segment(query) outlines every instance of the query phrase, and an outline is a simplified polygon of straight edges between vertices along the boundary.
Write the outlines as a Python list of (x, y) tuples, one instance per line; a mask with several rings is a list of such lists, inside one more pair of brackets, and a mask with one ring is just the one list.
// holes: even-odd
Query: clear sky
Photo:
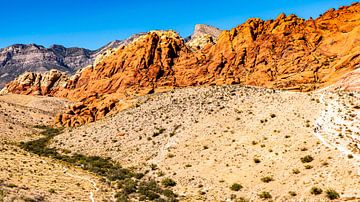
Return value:
[(275, 18), (281, 12), (288, 14), (294, 13), (303, 18), (315, 17), (331, 8), (337, 8), (342, 5), (349, 5), (356, 0), (228, 0), (220, 0), (216, 1), (210, 0), (188, 0), (178, 1), (162, 0), (156, 1), (152, 0), (134, 0), (130, 1), (114, 0), (2, 0), (1, 5), (0, 17), (1, 21), (0, 38), (0, 47), (5, 47), (17, 43), (36, 43), (47, 47), (53, 44), (61, 44), (67, 47), (77, 46), (92, 49), (96, 49), (112, 40), (126, 38), (135, 33), (158, 29), (172, 29), (177, 31), (184, 37), (191, 34), (195, 24), (208, 24), (223, 29), (230, 29), (252, 17), (267, 19)]

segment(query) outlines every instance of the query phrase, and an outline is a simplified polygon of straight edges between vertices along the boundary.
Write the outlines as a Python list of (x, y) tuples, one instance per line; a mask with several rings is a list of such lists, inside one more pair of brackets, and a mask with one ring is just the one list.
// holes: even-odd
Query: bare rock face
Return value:
[[(139, 37), (128, 44), (119, 48), (94, 65), (84, 69), (62, 86), (56, 85), (45, 91), (49, 95), (68, 98), (81, 103), (81, 107), (76, 107), (57, 119), (58, 125), (76, 126), (86, 122), (97, 120), (109, 113), (123, 108), (129, 104), (125, 100), (131, 100), (134, 96), (147, 94), (176, 87), (203, 85), (242, 84), (297, 91), (309, 91), (328, 86), (337, 82), (346, 74), (353, 71), (359, 67), (360, 61), (360, 3), (355, 3), (351, 6), (343, 7), (337, 10), (329, 10), (317, 19), (304, 20), (294, 15), (280, 15), (274, 20), (265, 21), (255, 18), (250, 19), (237, 27), (221, 33), (216, 43), (206, 45), (200, 49), (194, 49), (188, 46), (176, 32), (170, 31), (153, 31)], [(7, 85), (7, 91), (24, 94), (38, 93), (38, 88), (35, 81), (22, 90), (21, 83), (18, 79)], [(119, 102), (119, 98), (126, 102)]]
[(360, 93), (360, 64), (359, 64), (356, 70), (350, 72), (342, 76), (341, 79), (334, 84), (328, 87), (327, 89), (330, 90), (353, 91), (359, 91)]
[(207, 25), (202, 24), (198, 24), (196, 25), (195, 26), (194, 33), (190, 36), (185, 39), (187, 45), (193, 50), (198, 50), (203, 48), (207, 45), (212, 45), (216, 43), (218, 38), (222, 31), (220, 29)]
[(193, 38), (204, 35), (208, 35), (216, 39), (218, 38), (222, 31), (219, 29), (208, 25), (202, 24), (196, 24), (195, 27), (193, 35), (191, 37)]
[(65, 87), (69, 79), (67, 74), (54, 69), (45, 73), (40, 73), (26, 72), (18, 77), (15, 81), (18, 84), (15, 86), (11, 86), (9, 90), (6, 86), (0, 93), (2, 94), (10, 92), (13, 93), (23, 94), (44, 95), (50, 95), (53, 91), (57, 91), (61, 87)]

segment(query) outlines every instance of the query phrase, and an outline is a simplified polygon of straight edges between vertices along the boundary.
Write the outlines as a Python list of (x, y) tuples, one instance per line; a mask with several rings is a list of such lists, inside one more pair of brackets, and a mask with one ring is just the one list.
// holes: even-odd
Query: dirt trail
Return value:
[[(90, 182), (91, 186), (92, 185), (96, 192), (100, 190), (99, 189), (97, 186), (96, 182), (90, 179), (83, 177), (75, 175), (73, 175), (67, 172), (69, 170), (66, 168), (64, 168), (64, 173), (69, 176), (75, 178), (76, 178)], [(92, 191), (89, 193), (89, 197), (91, 202), (95, 202), (94, 193)]]
[[(341, 99), (325, 99), (328, 95), (324, 92), (320, 97), (320, 102), (327, 106), (323, 109), (319, 117), (315, 123), (315, 136), (318, 137), (321, 142), (328, 147), (336, 149), (341, 152), (341, 155), (348, 156), (352, 156), (352, 163), (358, 167), (358, 173), (360, 176), (360, 157), (359, 150), (358, 146), (360, 145), (360, 110), (349, 111), (350, 107), (346, 105), (346, 103), (342, 102)], [(360, 100), (360, 98), (358, 98), (354, 100)]]

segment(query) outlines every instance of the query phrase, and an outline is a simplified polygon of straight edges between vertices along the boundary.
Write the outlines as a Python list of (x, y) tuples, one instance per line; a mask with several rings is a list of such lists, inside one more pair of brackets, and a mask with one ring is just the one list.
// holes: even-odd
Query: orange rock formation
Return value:
[(153, 31), (141, 36), (131, 43), (122, 47), (93, 66), (85, 68), (76, 75), (70, 78), (56, 76), (48, 79), (47, 85), (38, 84), (39, 80), (36, 76), (17, 79), (7, 85), (6, 91), (13, 93), (30, 94), (38, 94), (65, 97), (79, 102), (66, 113), (58, 116), (56, 120), (57, 124), (69, 126), (75, 126), (102, 118), (111, 111), (129, 107), (125, 102), (119, 102), (119, 99), (129, 99), (137, 95), (142, 95), (155, 92), (159, 89), (200, 85), (243, 84), (298, 91), (308, 91), (331, 85), (341, 79), (346, 74), (360, 67), (360, 3), (355, 3), (350, 6), (341, 7), (337, 10), (331, 9), (316, 19), (305, 20), (293, 15), (288, 16), (281, 14), (274, 20), (265, 21), (255, 18), (250, 19), (243, 24), (228, 31), (223, 31), (215, 44), (208, 44), (199, 50), (191, 50), (177, 33), (172, 31)]

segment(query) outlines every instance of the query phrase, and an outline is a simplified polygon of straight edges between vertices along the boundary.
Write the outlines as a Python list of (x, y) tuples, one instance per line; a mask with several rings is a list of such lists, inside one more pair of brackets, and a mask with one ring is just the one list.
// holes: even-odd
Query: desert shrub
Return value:
[(5, 192), (2, 190), (0, 190), (0, 201), (4, 201), (3, 200), (5, 196)]
[(243, 197), (239, 197), (241, 198), (235, 199), (235, 202), (249, 202), (250, 200)]
[(155, 128), (159, 131), (154, 132), (152, 136), (155, 137), (156, 137), (165, 132), (166, 129), (162, 128)]
[(238, 191), (243, 188), (243, 186), (237, 183), (236, 183), (232, 184), (233, 185), (229, 188), (233, 191)]
[(274, 180), (271, 176), (267, 176), (262, 178), (261, 177), (261, 181), (267, 183), (272, 182), (270, 181), (274, 181)]
[(305, 165), (305, 167), (304, 165), (305, 169), (310, 169), (314, 167), (311, 165)]
[(137, 182), (131, 179), (125, 179), (121, 186), (122, 192), (123, 193), (125, 194), (123, 195), (127, 195), (133, 193), (137, 191)]
[(326, 192), (327, 199), (328, 198), (331, 200), (337, 199), (341, 196), (333, 189), (327, 189)]
[(169, 198), (176, 198), (177, 196), (172, 190), (168, 189), (164, 189), (162, 192), (163, 195)]
[(161, 181), (162, 185), (164, 185), (166, 187), (172, 187), (176, 185), (176, 182), (173, 180), (169, 178), (166, 178)]
[(268, 192), (264, 191), (260, 193), (259, 192), (258, 196), (263, 199), (271, 199), (272, 197), (270, 193)]
[(255, 163), (260, 163), (261, 162), (260, 159), (256, 158), (253, 159)]
[(150, 164), (150, 165), (151, 170), (155, 170), (159, 167), (155, 164)]
[(314, 195), (318, 195), (322, 193), (323, 191), (321, 188), (317, 187), (312, 187), (310, 191), (310, 193)]
[(8, 186), (6, 187), (13, 188), (14, 188), (18, 186), (12, 183), (11, 183), (6, 185)]
[(161, 197), (160, 196), (158, 193), (160, 193), (162, 191), (160, 187), (158, 185), (155, 180), (151, 180), (147, 182), (144, 182), (140, 183), (138, 188), (138, 192), (144, 196), (149, 200), (153, 200)]
[(292, 191), (290, 191), (288, 192), (290, 196), (296, 196), (297, 195), (296, 192)]
[(299, 174), (300, 172), (300, 170), (298, 169), (294, 169), (292, 170), (293, 174)]
[(305, 156), (300, 159), (302, 163), (308, 163), (313, 161), (314, 159), (312, 156), (308, 155)]

